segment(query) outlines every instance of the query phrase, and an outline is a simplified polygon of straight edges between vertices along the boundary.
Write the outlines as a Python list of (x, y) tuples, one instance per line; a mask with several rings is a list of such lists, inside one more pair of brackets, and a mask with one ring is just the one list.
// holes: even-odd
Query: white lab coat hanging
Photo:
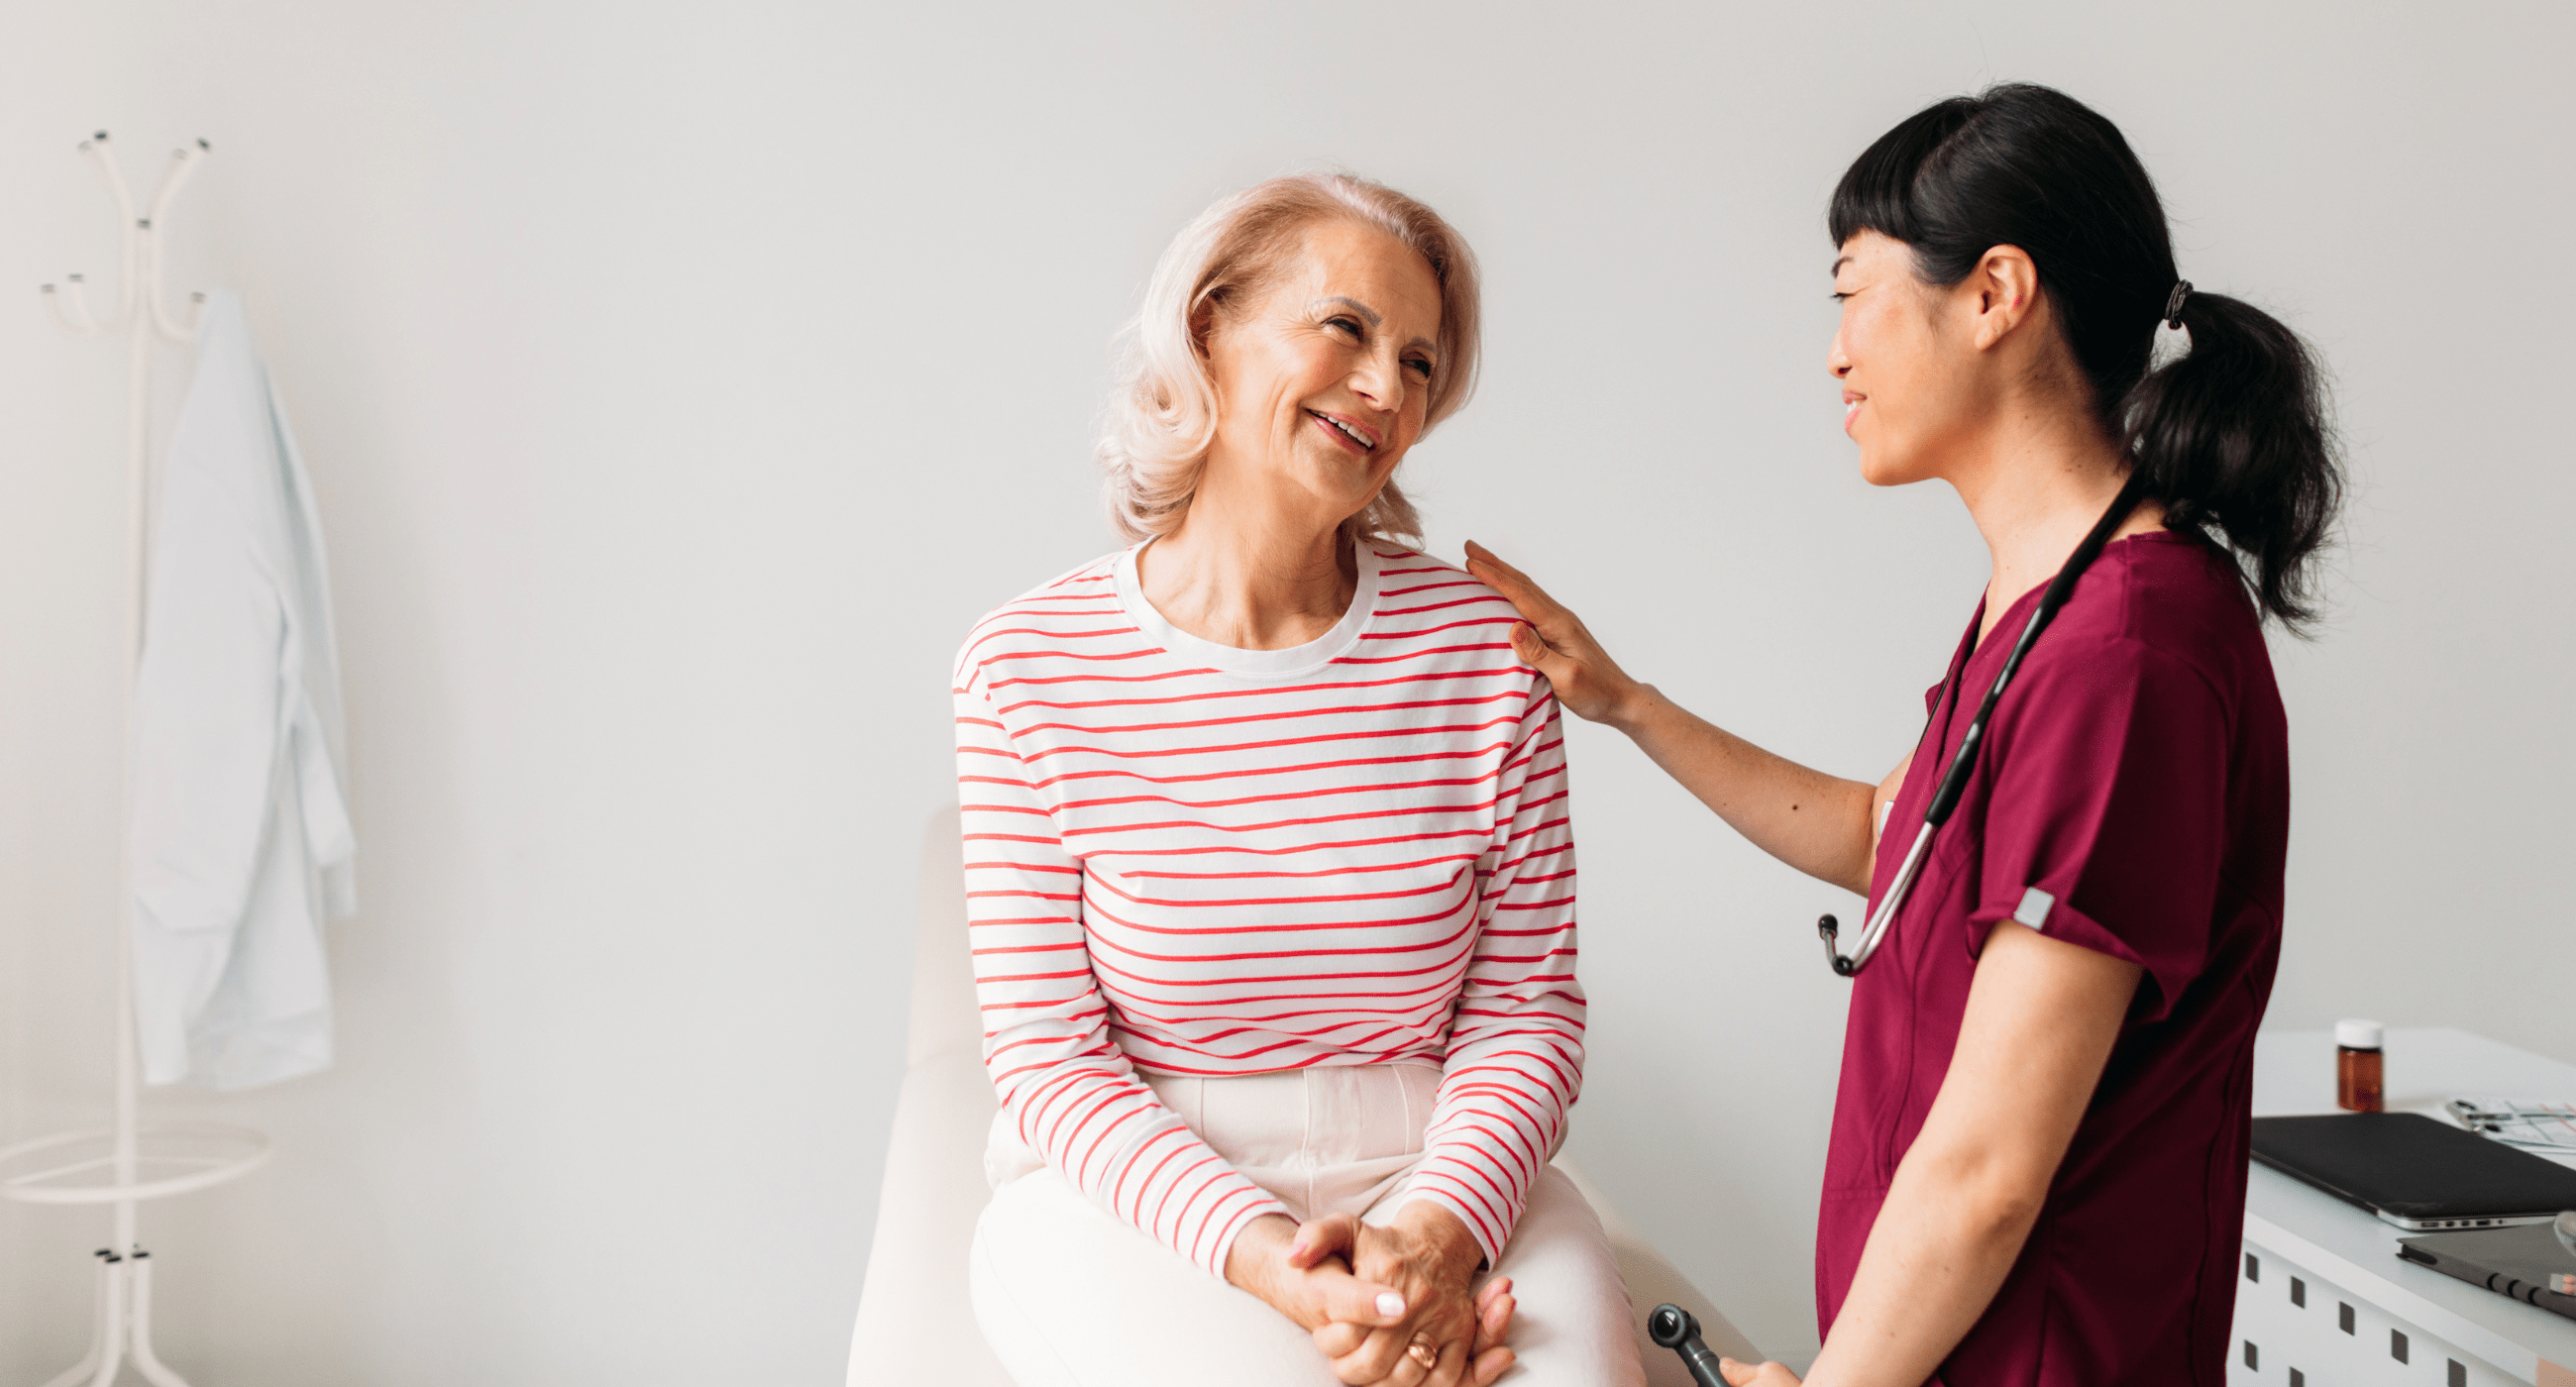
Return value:
[(211, 294), (197, 325), (196, 375), (171, 444), (152, 534), (143, 644), (136, 691), (132, 839), (135, 991), (145, 1080), (234, 1090), (317, 1071), (331, 1063), (331, 1001), (322, 927), (354, 912), (353, 834), (346, 806), (342, 714), (322, 538), (312, 492), (275, 389), (253, 348), (237, 296)]

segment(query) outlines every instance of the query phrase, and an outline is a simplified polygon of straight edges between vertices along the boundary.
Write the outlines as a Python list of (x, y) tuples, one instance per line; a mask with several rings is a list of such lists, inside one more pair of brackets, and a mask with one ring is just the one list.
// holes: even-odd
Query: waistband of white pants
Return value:
[(1240, 1167), (1322, 1166), (1410, 1157), (1421, 1153), (1443, 1071), (1421, 1061), (1339, 1066), (1325, 1065), (1254, 1075), (1199, 1077), (1140, 1073), (1162, 1101), (1218, 1153)]

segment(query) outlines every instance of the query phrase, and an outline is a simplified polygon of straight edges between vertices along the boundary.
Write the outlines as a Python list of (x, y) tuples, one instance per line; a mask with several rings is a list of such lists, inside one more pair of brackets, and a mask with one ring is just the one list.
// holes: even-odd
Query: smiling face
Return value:
[(1898, 485), (1942, 475), (1944, 460), (1964, 455), (1999, 405), (1997, 373), (1980, 349), (1974, 285), (1949, 288), (1925, 284), (1915, 274), (1911, 249), (1905, 243), (1866, 229), (1842, 244), (1834, 270), (1835, 294), (1843, 310), (1829, 356), (1829, 370), (1842, 386), (1846, 431), (1859, 445), (1862, 476), (1873, 485)]
[(1201, 490), (1246, 484), (1275, 504), (1291, 505), (1337, 523), (1366, 509), (1423, 429), (1441, 322), (1441, 288), (1424, 257), (1382, 232), (1347, 221), (1332, 221), (1308, 231), (1302, 253), (1248, 301), (1220, 307), (1207, 337), (1207, 352), (1218, 401), (1218, 424)]

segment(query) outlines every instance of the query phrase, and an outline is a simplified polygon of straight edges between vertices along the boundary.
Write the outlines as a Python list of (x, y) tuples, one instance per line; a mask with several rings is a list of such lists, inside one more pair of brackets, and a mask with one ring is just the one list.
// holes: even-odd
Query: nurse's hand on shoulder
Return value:
[(1465, 545), (1468, 571), (1512, 602), (1526, 624), (1514, 627), (1510, 638), (1515, 655), (1548, 678), (1562, 706), (1586, 719), (1623, 727), (1633, 722), (1652, 691), (1629, 676), (1605, 652), (1577, 616), (1553, 600), (1528, 577), (1471, 540)]
[(1800, 1379), (1790, 1370), (1778, 1362), (1766, 1362), (1759, 1364), (1746, 1364), (1721, 1356), (1720, 1373), (1731, 1387), (1800, 1387)]

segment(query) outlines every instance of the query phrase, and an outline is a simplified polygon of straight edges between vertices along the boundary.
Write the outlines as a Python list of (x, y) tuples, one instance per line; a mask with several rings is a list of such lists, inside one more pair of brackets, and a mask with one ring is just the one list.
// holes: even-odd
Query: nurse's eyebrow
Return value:
[(1855, 257), (1844, 255), (1834, 261), (1829, 274), (1838, 277), (1840, 270), (1846, 265), (1852, 262)]
[(1378, 313), (1355, 300), (1344, 296), (1330, 296), (1313, 301), (1309, 307), (1336, 303), (1346, 306), (1360, 314), (1372, 329), (1382, 325), (1383, 319)]

